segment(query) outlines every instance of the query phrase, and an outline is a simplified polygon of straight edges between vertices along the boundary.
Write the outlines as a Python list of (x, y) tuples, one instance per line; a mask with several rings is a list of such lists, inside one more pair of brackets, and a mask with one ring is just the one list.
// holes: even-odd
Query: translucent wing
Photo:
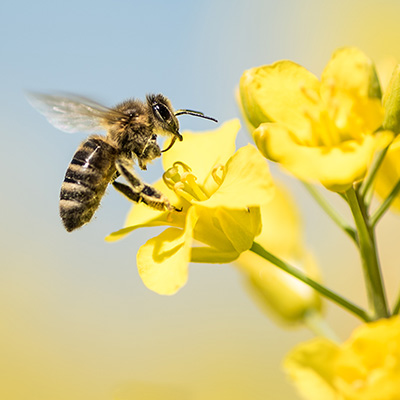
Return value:
[(73, 95), (63, 96), (52, 95), (37, 93), (28, 93), (27, 96), (31, 105), (47, 118), (50, 123), (57, 128), (65, 132), (71, 133), (80, 132), (92, 132), (106, 129), (107, 122), (113, 122), (121, 118), (127, 116), (119, 112), (101, 105), (89, 99)]

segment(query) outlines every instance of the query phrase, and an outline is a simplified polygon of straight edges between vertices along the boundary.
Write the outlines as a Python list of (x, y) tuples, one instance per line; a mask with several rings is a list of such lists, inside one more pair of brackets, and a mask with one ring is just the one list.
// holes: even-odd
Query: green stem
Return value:
[(360, 252), (365, 280), (366, 287), (369, 305), (375, 319), (388, 317), (389, 315), (383, 284), (376, 246), (374, 230), (369, 224), (364, 204), (352, 187), (346, 193), (349, 205), (351, 209), (357, 229)]
[(311, 185), (306, 182), (302, 182), (307, 190), (316, 201), (321, 207), (336, 224), (344, 231), (348, 234), (355, 243), (357, 243), (357, 237), (355, 229), (348, 224), (341, 215), (337, 213), (315, 187)]
[(398, 315), (400, 312), (400, 292), (397, 300), (393, 309), (393, 315)]
[(370, 223), (371, 227), (375, 227), (377, 223), (390, 206), (396, 197), (400, 190), (400, 181), (398, 181), (396, 185), (395, 185), (390, 193), (383, 203), (380, 206), (374, 213), (371, 217), (370, 219)]
[(322, 285), (307, 276), (298, 269), (288, 264), (275, 256), (262, 247), (259, 243), (254, 242), (250, 250), (296, 278), (313, 288), (322, 295), (353, 313), (354, 314), (364, 321), (367, 322), (372, 320), (366, 311), (356, 305), (348, 300)]
[(362, 199), (366, 199), (365, 198), (373, 182), (381, 164), (382, 164), (384, 157), (385, 157), (389, 147), (388, 145), (387, 147), (380, 151), (377, 156), (374, 160), (372, 164), (369, 172), (367, 176), (361, 184), (359, 192)]

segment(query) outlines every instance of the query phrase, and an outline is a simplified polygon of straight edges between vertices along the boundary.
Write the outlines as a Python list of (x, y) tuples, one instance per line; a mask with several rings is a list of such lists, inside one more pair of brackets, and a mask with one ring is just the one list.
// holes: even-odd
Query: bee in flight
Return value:
[[(142, 202), (149, 206), (159, 210), (178, 211), (161, 192), (140, 180), (133, 171), (133, 161), (137, 161), (140, 168), (145, 171), (148, 163), (172, 147), (178, 138), (182, 142), (177, 116), (186, 114), (217, 121), (197, 111), (185, 109), (174, 111), (169, 100), (161, 94), (146, 96), (146, 102), (134, 99), (125, 101), (112, 108), (108, 108), (88, 99), (75, 96), (61, 96), (32, 93), (27, 96), (31, 104), (48, 119), (51, 124), (60, 130), (71, 133), (78, 132), (92, 132), (106, 130), (107, 136), (93, 134), (83, 141), (75, 153), (65, 175), (60, 194), (60, 215), (66, 230), (70, 232), (89, 222), (97, 209), (109, 183), (133, 202)], [(167, 149), (161, 150), (157, 142), (157, 135), (165, 135), (173, 137)], [(116, 181), (119, 176), (125, 177), (127, 184)]]

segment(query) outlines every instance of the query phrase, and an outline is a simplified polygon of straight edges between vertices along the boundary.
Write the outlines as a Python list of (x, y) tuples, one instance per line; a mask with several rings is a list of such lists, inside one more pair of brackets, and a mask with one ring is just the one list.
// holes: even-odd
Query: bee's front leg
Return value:
[(129, 162), (124, 160), (117, 160), (116, 167), (119, 174), (125, 178), (129, 185), (114, 181), (112, 183), (115, 188), (131, 200), (138, 203), (142, 202), (151, 207), (158, 210), (178, 211), (160, 191), (153, 187), (141, 181), (141, 179), (137, 177), (131, 169), (131, 166)]

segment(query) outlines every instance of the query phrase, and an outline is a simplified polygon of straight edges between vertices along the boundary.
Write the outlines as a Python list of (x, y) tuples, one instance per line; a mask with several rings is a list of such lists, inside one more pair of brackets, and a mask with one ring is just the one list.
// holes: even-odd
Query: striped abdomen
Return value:
[(83, 142), (76, 152), (68, 168), (61, 188), (60, 197), (60, 215), (67, 231), (71, 231), (89, 222), (95, 212), (99, 206), (101, 199), (108, 185), (116, 172), (115, 163), (118, 152), (116, 148), (107, 142), (106, 138), (99, 136), (89, 138)]

